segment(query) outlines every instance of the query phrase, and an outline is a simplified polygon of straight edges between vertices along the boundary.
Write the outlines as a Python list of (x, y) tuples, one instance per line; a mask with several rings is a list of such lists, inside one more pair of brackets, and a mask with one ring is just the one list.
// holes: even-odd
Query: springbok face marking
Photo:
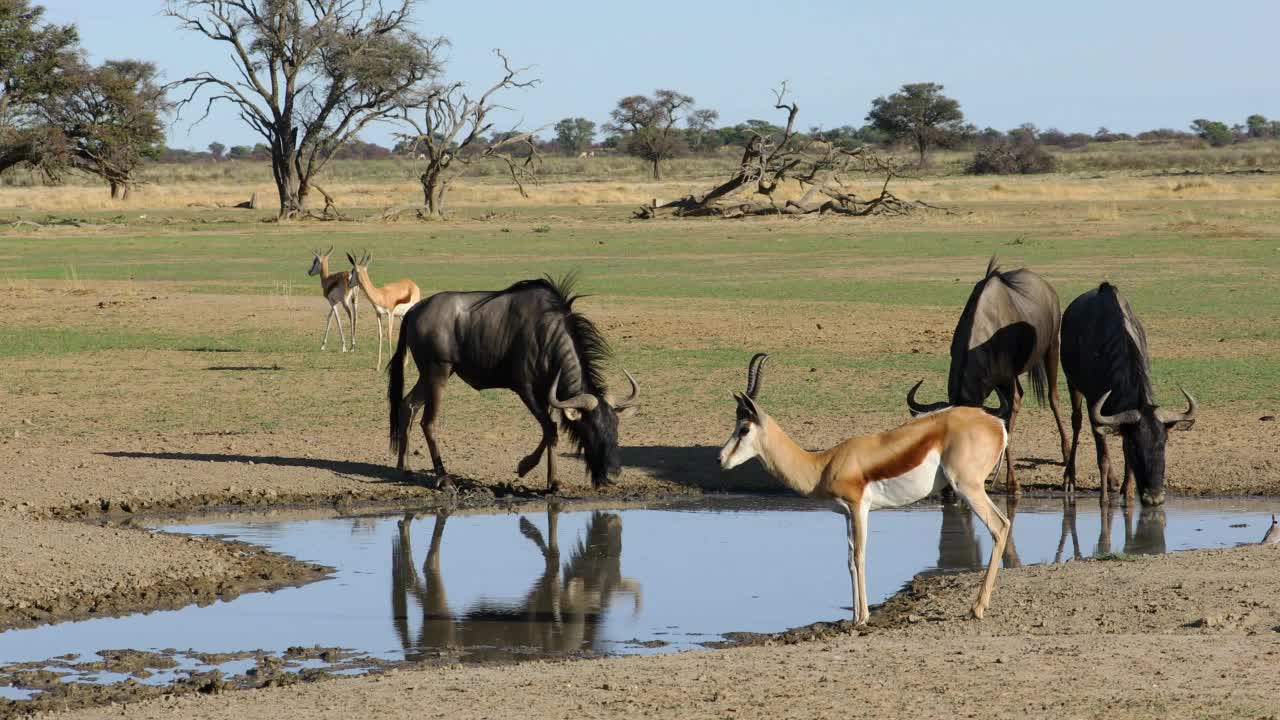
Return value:
[(759, 411), (752, 400), (745, 395), (735, 394), (734, 396), (738, 403), (737, 417), (734, 429), (719, 455), (721, 467), (725, 470), (731, 469), (759, 455), (761, 451), (760, 444), (762, 433)]
[(322, 256), (317, 254), (314, 257), (312, 265), (308, 272), (308, 276), (315, 276), (322, 273)]

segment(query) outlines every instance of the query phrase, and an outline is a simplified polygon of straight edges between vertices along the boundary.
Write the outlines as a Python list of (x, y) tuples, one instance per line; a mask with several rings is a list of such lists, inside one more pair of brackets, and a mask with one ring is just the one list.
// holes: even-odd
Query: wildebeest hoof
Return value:
[(437, 475), (436, 490), (449, 490), (455, 488), (455, 479), (453, 475), (449, 473), (438, 473)]

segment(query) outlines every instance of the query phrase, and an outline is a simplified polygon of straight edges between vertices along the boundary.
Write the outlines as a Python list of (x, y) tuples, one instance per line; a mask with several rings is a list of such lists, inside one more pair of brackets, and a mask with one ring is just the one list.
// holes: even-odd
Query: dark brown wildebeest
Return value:
[(1145, 330), (1125, 298), (1108, 282), (1075, 298), (1064, 313), (1061, 336), (1061, 359), (1071, 397), (1073, 435), (1064, 473), (1064, 490), (1073, 490), (1076, 483), (1075, 457), (1082, 420), (1082, 404), (1087, 403), (1097, 451), (1102, 497), (1119, 485), (1111, 471), (1104, 434), (1121, 434), (1125, 462), (1124, 483), (1121, 490), (1126, 499), (1135, 480), (1142, 505), (1160, 505), (1164, 498), (1165, 452), (1168, 429), (1188, 430), (1194, 423), (1198, 403), (1183, 389), (1189, 407), (1183, 413), (1156, 407), (1149, 375), (1149, 360)]
[[(1024, 392), (1017, 377), (1028, 373), (1037, 401), (1043, 404), (1047, 397), (1060, 433), (1064, 462), (1067, 456), (1068, 444), (1057, 396), (1057, 377), (1060, 307), (1056, 291), (1038, 275), (1026, 269), (1000, 271), (993, 256), (982, 279), (975, 285), (957, 324), (952, 339), (947, 401), (927, 405), (916, 402), (915, 395), (923, 381), (918, 382), (907, 395), (907, 404), (913, 415), (934, 411), (953, 405), (981, 406), (991, 391), (1001, 392), (1009, 399), (1010, 409), (1006, 421), (1011, 436)], [(1013, 493), (1018, 492), (1010, 440), (1005, 452), (1008, 490)]]
[[(611, 483), (621, 472), (617, 433), (619, 418), (635, 407), (640, 387), (628, 372), (632, 395), (617, 402), (607, 392), (601, 368), (610, 351), (596, 325), (574, 309), (573, 276), (557, 282), (547, 279), (521, 281), (502, 291), (440, 292), (416, 304), (404, 315), (397, 347), (389, 365), (390, 442), (400, 470), (404, 470), (410, 424), (418, 408), (424, 409), (421, 424), (437, 476), (443, 486), (449, 482), (436, 442), (434, 426), (446, 382), (455, 373), (476, 390), (504, 388), (514, 391), (542, 426), (543, 438), (535, 450), (520, 461), (517, 471), (521, 478), (539, 464), (542, 453), (546, 452), (548, 490), (558, 489), (555, 452), (558, 436), (557, 421), (581, 451), (595, 487)], [(403, 395), (405, 354), (411, 352), (420, 377), (408, 394)]]

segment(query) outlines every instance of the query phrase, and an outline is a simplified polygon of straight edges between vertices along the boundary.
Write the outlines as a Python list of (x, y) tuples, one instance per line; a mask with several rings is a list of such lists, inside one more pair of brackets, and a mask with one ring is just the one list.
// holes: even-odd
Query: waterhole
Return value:
[[(591, 510), (553, 504), (512, 514), (407, 514), (303, 520), (280, 517), (163, 526), (159, 531), (232, 538), (336, 569), (331, 578), (305, 586), (243, 596), (208, 606), (66, 623), (0, 634), (0, 697), (28, 698), (50, 683), (135, 681), (162, 684), (218, 669), (227, 677), (324, 669), (346, 673), (404, 660), (511, 658), (525, 656), (652, 653), (696, 648), (731, 631), (773, 632), (817, 621), (848, 617), (851, 603), (844, 519), (825, 503), (780, 498), (711, 497), (690, 501), (608, 510)], [(1259, 541), (1274, 505), (1254, 500), (1173, 498), (1160, 509), (1103, 507), (1094, 497), (1076, 500), (1023, 498), (1016, 507), (1013, 544), (1004, 565), (1058, 562), (1107, 554), (1148, 554)], [(991, 538), (965, 506), (934, 503), (871, 513), (867, 558), (869, 601), (882, 602), (917, 574), (985, 568)], [(125, 657), (101, 651), (124, 648), (145, 652)]]

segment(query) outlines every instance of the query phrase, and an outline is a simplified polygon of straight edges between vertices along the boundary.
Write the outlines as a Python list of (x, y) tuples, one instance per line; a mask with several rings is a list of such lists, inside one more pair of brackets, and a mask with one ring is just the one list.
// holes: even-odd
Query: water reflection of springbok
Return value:
[[(415, 568), (410, 533), (412, 514), (399, 522), (399, 531), (392, 544), (392, 593), (393, 625), (408, 659), (423, 660), (429, 650), (451, 648), (503, 653), (515, 649), (557, 653), (600, 649), (599, 627), (615, 593), (630, 593), (634, 596), (635, 611), (639, 613), (641, 598), (638, 582), (621, 576), (620, 565), (622, 523), (618, 514), (593, 511), (585, 533), (570, 552), (568, 561), (561, 565), (557, 531), (559, 507), (549, 503), (547, 510), (548, 539), (526, 518), (519, 519), (520, 532), (540, 550), (544, 563), (543, 571), (522, 600), (505, 603), (484, 599), (458, 613), (450, 608), (440, 567), (440, 550), (448, 512), (437, 512), (430, 545), (420, 578)], [(421, 608), (423, 620), (416, 639), (410, 630), (409, 613), (410, 597)]]

